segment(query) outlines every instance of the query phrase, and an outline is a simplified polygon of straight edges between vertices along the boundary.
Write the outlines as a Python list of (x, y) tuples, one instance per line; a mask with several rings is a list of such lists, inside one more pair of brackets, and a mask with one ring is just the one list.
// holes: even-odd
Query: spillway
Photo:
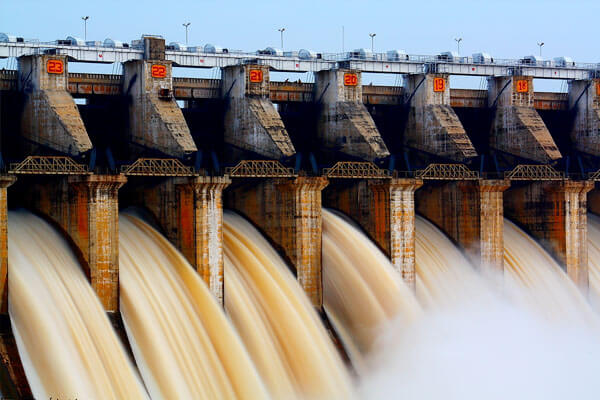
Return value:
[(146, 391), (135, 369), (114, 331), (100, 303), (69, 246), (62, 236), (47, 223), (38, 217), (26, 212), (9, 212), (9, 244), (11, 249), (9, 256), (9, 313), (19, 352), (30, 387), (35, 398), (44, 399), (148, 399)]
[(408, 324), (420, 315), (421, 309), (411, 292), (394, 269), (389, 260), (358, 228), (343, 217), (329, 210), (323, 210), (323, 282), (324, 308), (349, 354), (354, 366), (359, 372), (364, 369), (364, 358), (369, 352), (376, 338), (390, 321), (400, 318)]
[(225, 307), (274, 398), (353, 398), (353, 387), (350, 378), (322, 324), (305, 294), (283, 260), (257, 230), (241, 217), (232, 213), (226, 213), (224, 229), (225, 269)]
[(584, 323), (599, 329), (598, 321), (586, 299), (553, 258), (534, 240), (509, 220), (505, 219), (504, 224), (504, 230), (505, 250), (504, 254), (505, 264), (505, 290), (510, 297), (522, 305), (533, 309), (538, 313), (548, 319), (565, 321), (569, 320), (575, 323)]
[(162, 235), (145, 222), (131, 215), (122, 215), (120, 226), (121, 311), (129, 340), (143, 379), (153, 399), (179, 399), (222, 398), (257, 399), (268, 398), (268, 394), (242, 343), (207, 287), (185, 259)]
[[(597, 329), (597, 318), (565, 273), (539, 245), (509, 221), (505, 221), (505, 238), (506, 270), (503, 276), (481, 276), (450, 240), (434, 226), (422, 218), (416, 217), (416, 251), (417, 295), (425, 310), (423, 317), (408, 325), (401, 320), (390, 323), (377, 340), (368, 359), (369, 373), (362, 377), (361, 394), (366, 398), (443, 399), (504, 399), (508, 398), (553, 399), (571, 398), (590, 399), (597, 398), (600, 388), (593, 375), (600, 366), (600, 342)], [(558, 300), (552, 299), (555, 292)]]

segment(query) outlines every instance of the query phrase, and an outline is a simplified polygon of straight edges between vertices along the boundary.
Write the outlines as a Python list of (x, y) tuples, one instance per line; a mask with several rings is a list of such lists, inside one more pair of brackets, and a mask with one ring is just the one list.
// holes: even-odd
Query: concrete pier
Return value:
[(270, 91), (269, 68), (261, 65), (243, 65), (227, 67), (223, 69), (222, 89), (221, 96), (227, 100), (227, 108), (225, 116), (225, 127), (224, 142), (244, 150), (248, 150), (266, 157), (276, 160), (294, 155), (296, 151), (277, 110), (269, 97)]
[(505, 77), (492, 77), (488, 79), (488, 105), (496, 109), (490, 135), (490, 147), (523, 158), (545, 163), (551, 162), (562, 157), (557, 146), (542, 119), (534, 107), (534, 91), (532, 78), (523, 76), (509, 76)]
[(371, 161), (388, 156), (390, 154), (371, 116), (363, 103), (361, 76), (359, 71), (338, 69), (317, 72), (314, 88), (314, 100), (321, 105), (321, 115), (318, 125), (318, 137), (322, 146), (330, 150), (336, 151), (366, 160)]
[(578, 80), (569, 82), (569, 109), (575, 111), (575, 118), (571, 135), (571, 139), (575, 149), (581, 152), (596, 156), (600, 156), (600, 79), (592, 80)]
[(73, 243), (78, 256), (94, 290), (107, 312), (118, 312), (119, 301), (118, 216), (118, 190), (127, 181), (123, 175), (82, 175), (65, 178), (47, 178), (42, 181), (28, 182), (21, 186), (21, 204), (51, 219), (67, 236)]
[(130, 96), (131, 100), (129, 107), (129, 140), (144, 147), (159, 151), (167, 155), (180, 158), (197, 150), (197, 149), (183, 115), (173, 96), (172, 69), (172, 62), (164, 60), (164, 53), (162, 58), (149, 60), (137, 60), (124, 63), (124, 92)]
[(505, 195), (505, 210), (507, 217), (519, 224), (562, 264), (569, 276), (583, 292), (587, 294), (588, 286), (587, 214), (587, 194), (593, 187), (593, 181), (546, 181), (534, 182), (511, 188)]
[(445, 74), (419, 74), (408, 76), (405, 93), (410, 104), (410, 110), (405, 135), (405, 145), (458, 162), (463, 162), (477, 156), (475, 149), (458, 117), (450, 105), (450, 93), (449, 76)]
[(170, 178), (155, 184), (147, 183), (127, 193), (127, 199), (131, 204), (143, 207), (151, 212), (158, 222), (169, 240), (177, 247), (198, 272), (221, 305), (223, 301), (223, 235), (222, 228), (223, 224), (222, 191), (232, 182), (226, 177), (200, 177), (192, 177)]
[(323, 177), (298, 177), (293, 179), (277, 178), (237, 184), (226, 191), (226, 206), (241, 213), (266, 234), (267, 237), (272, 243), (296, 269), (297, 278), (313, 305), (320, 310), (322, 306), (322, 234), (321, 193), (329, 181)]
[(427, 183), (416, 195), (417, 211), (443, 231), (454, 241), (463, 248), (475, 266), (485, 271), (503, 271), (504, 266), (503, 256), (504, 252), (503, 237), (503, 193), (509, 186), (509, 182), (504, 180), (478, 180), (474, 181), (460, 181), (444, 183)]
[(414, 192), (424, 183), (418, 179), (376, 179), (372, 180), (348, 180), (344, 182), (334, 181), (324, 192), (323, 199), (324, 205), (341, 211), (358, 223), (367, 233), (372, 240), (389, 256), (392, 263), (405, 282), (414, 290), (415, 284), (415, 212)]
[(91, 149), (92, 145), (76, 105), (71, 95), (67, 90), (68, 76), (68, 65), (66, 56), (46, 55), (31, 55), (18, 58), (18, 90), (23, 93), (25, 102), (21, 118), (21, 134), (29, 141), (69, 155), (78, 155)]
[(8, 287), (7, 283), (8, 263), (8, 233), (7, 229), (8, 225), (8, 209), (7, 188), (13, 184), (16, 180), (14, 176), (4, 175), (0, 177), (0, 313), (4, 314), (8, 312)]

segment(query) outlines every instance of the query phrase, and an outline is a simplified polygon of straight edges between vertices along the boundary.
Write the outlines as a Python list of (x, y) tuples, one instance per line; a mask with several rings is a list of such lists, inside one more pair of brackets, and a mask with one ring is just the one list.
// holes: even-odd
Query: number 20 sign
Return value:
[(47, 73), (52, 74), (62, 74), (64, 71), (64, 64), (62, 60), (54, 59), (49, 59), (47, 62)]
[(345, 73), (344, 76), (344, 85), (347, 86), (357, 86), (358, 84), (358, 78), (357, 74), (353, 73)]

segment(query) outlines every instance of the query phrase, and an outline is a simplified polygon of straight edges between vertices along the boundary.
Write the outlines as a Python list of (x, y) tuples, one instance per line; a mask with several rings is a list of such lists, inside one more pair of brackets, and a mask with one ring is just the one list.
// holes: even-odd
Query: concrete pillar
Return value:
[(24, 95), (25, 102), (21, 119), (21, 133), (27, 140), (70, 155), (78, 155), (92, 148), (92, 144), (75, 103), (67, 89), (68, 81), (68, 65), (66, 56), (50, 55), (33, 55), (18, 57), (18, 88)]
[(227, 108), (225, 116), (225, 131), (224, 138), (225, 142), (241, 149), (254, 152), (272, 159), (279, 159), (292, 156), (296, 153), (295, 149), (278, 112), (274, 105), (270, 100), (269, 67), (260, 65), (239, 65), (224, 68), (222, 76), (222, 96), (227, 102)]
[(144, 207), (152, 213), (168, 238), (182, 253), (190, 263), (196, 269), (218, 301), (223, 304), (223, 238), (222, 227), (223, 223), (222, 192), (231, 182), (228, 177), (205, 177), (201, 176), (188, 178), (172, 178), (154, 185), (148, 184), (135, 189), (133, 193), (128, 193), (128, 201), (136, 205)]
[(490, 143), (491, 147), (515, 156), (540, 162), (547, 163), (562, 157), (551, 135), (539, 114), (533, 107), (534, 95), (533, 78), (524, 76), (511, 76), (507, 77), (492, 77), (488, 79), (488, 104), (496, 109), (491, 130)]
[(42, 181), (25, 185), (23, 190), (22, 204), (50, 218), (66, 233), (75, 246), (80, 260), (93, 288), (107, 312), (117, 312), (119, 303), (118, 236), (118, 189), (127, 181), (123, 175), (85, 175), (54, 179), (47, 178)]
[(371, 116), (363, 103), (362, 94), (361, 71), (340, 69), (321, 71), (317, 73), (314, 88), (314, 100), (321, 105), (321, 115), (318, 126), (318, 137), (322, 145), (329, 150), (342, 152), (351, 156), (371, 161), (389, 156), (389, 152)]
[(411, 96), (409, 117), (404, 140), (406, 145), (423, 151), (432, 154), (459, 162), (463, 162), (477, 156), (475, 149), (458, 117), (450, 105), (450, 95), (449, 74), (418, 74), (408, 76), (407, 80), (406, 91), (407, 96)]
[(598, 156), (600, 155), (600, 79), (586, 80), (569, 81), (569, 109), (575, 109), (575, 118), (571, 135), (572, 142), (576, 150), (581, 152)]
[(484, 271), (493, 271), (502, 272), (504, 269), (504, 251), (503, 230), (504, 216), (503, 193), (509, 187), (510, 183), (504, 180), (480, 180), (478, 186), (480, 198), (479, 197), (480, 222), (480, 248), (481, 266)]
[(172, 62), (162, 59), (156, 60), (136, 60), (124, 62), (124, 70), (123, 93), (130, 95), (129, 116), (129, 140), (141, 146), (159, 151), (169, 156), (180, 158), (197, 150), (197, 149), (183, 115), (173, 96), (172, 71)]
[(422, 185), (422, 181), (417, 179), (385, 179), (379, 180), (337, 181), (324, 191), (324, 205), (343, 212), (363, 227), (372, 240), (389, 256), (392, 263), (405, 282), (414, 290), (415, 284), (415, 210), (414, 193)]
[(427, 184), (417, 192), (417, 212), (433, 223), (464, 249), (466, 253), (475, 266), (483, 271), (503, 271), (503, 193), (509, 186), (509, 182), (502, 180), (480, 180), (478, 181), (461, 181), (442, 183), (437, 182)]
[(325, 177), (299, 177), (294, 179), (269, 179), (236, 185), (226, 192), (226, 203), (227, 207), (238, 211), (260, 228), (279, 251), (296, 269), (298, 281), (305, 291), (313, 305), (320, 310), (322, 306), (322, 261), (321, 257), (322, 239), (321, 192), (328, 183)]
[(8, 293), (7, 289), (8, 255), (8, 238), (7, 225), (8, 223), (7, 188), (15, 182), (15, 176), (5, 175), (0, 176), (0, 302), (0, 313), (4, 314), (8, 312)]
[(512, 188), (505, 195), (505, 210), (507, 217), (519, 224), (562, 264), (573, 281), (586, 293), (588, 289), (587, 238), (587, 194), (593, 187), (593, 182), (587, 181), (566, 181), (558, 181), (534, 182)]

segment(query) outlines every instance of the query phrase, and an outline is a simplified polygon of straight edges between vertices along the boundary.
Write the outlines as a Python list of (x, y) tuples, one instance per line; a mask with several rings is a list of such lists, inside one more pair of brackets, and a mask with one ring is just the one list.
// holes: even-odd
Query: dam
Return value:
[[(291, 392), (310, 398), (337, 393), (340, 398), (354, 397), (348, 365), (358, 375), (367, 367), (366, 354), (378, 346), (370, 329), (357, 329), (363, 318), (375, 327), (401, 314), (407, 324), (422, 317), (422, 304), (440, 304), (446, 297), (427, 286), (437, 282), (422, 266), (436, 260), (421, 232), (445, 245), (460, 266), (471, 264), (480, 276), (506, 276), (515, 281), (535, 281), (544, 274), (514, 255), (524, 237), (552, 268), (556, 293), (578, 312), (564, 311), (579, 323), (596, 324), (587, 298), (594, 299), (594, 260), (589, 261), (588, 213), (600, 214), (600, 194), (594, 185), (600, 176), (600, 64), (538, 64), (525, 60), (494, 60), (382, 54), (281, 54), (263, 51), (248, 53), (167, 45), (162, 37), (146, 35), (126, 46), (61, 40), (47, 43), (8, 39), (0, 43), (0, 58), (14, 58), (15, 69), (0, 70), (0, 268), (1, 314), (0, 354), (10, 386), (18, 398), (31, 398), (52, 380), (38, 371), (45, 363), (22, 351), (35, 343), (24, 307), (11, 307), (12, 299), (27, 298), (27, 282), (44, 273), (33, 268), (14, 275), (8, 272), (19, 259), (12, 251), (38, 235), (64, 240), (62, 259), (49, 261), (58, 272), (65, 257), (80, 268), (111, 324), (92, 322), (102, 332), (116, 331), (123, 344), (119, 354), (94, 356), (97, 364), (119, 359), (124, 370), (105, 372), (115, 388), (102, 394), (108, 398), (126, 395), (117, 375), (131, 383), (127, 396), (161, 398), (202, 398), (283, 397)], [(120, 65), (121, 74), (69, 73), (70, 63)], [(401, 75), (403, 85), (381, 86), (364, 84), (364, 73)], [(535, 92), (534, 79), (567, 80), (568, 92)], [(475, 90), (450, 87), (454, 76), (480, 77), (487, 88)], [(178, 68), (214, 70), (217, 78), (176, 77)], [(354, 292), (369, 305), (351, 312), (349, 293)], [(364, 240), (364, 258), (340, 237)], [(180, 311), (163, 324), (149, 317), (170, 312), (165, 303)], [(163, 341), (145, 336), (145, 327), (159, 324)], [(310, 76), (310, 81), (270, 79), (282, 73)], [(166, 378), (158, 360), (176, 354)], [(546, 311), (548, 307), (516, 296), (527, 308)], [(203, 327), (203, 344), (184, 346)], [(228, 346), (241, 354), (238, 367), (226, 354)], [(476, 281), (472, 271), (460, 271), (457, 280)], [(432, 258), (419, 266), (419, 248)], [(73, 389), (94, 398), (94, 392), (73, 384)], [(305, 358), (294, 360), (295, 351), (305, 351)], [(285, 304), (291, 308), (273, 309), (271, 303)], [(70, 296), (92, 297), (90, 293), (74, 292)], [(353, 278), (365, 282), (358, 291)], [(181, 337), (169, 336), (181, 328)], [(369, 262), (382, 266), (365, 269)]]

